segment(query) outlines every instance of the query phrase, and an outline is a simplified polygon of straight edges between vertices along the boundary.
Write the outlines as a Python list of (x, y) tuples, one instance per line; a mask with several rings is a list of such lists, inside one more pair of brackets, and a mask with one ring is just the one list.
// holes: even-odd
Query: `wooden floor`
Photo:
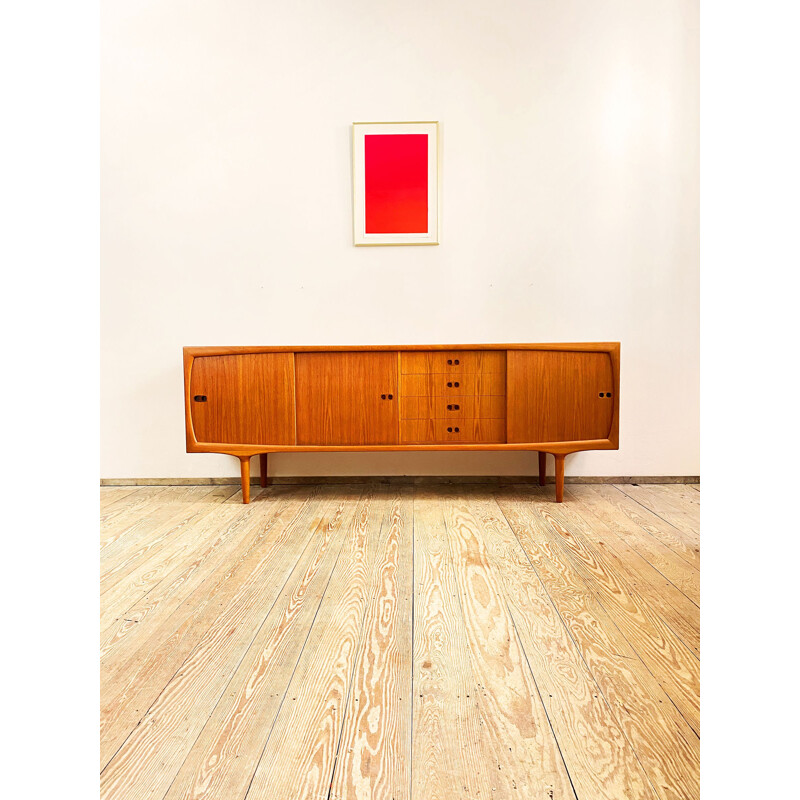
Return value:
[(445, 800), (452, 798), (683, 800), (699, 797), (699, 487), (688, 485), (567, 485), (564, 505), (553, 503), (553, 487), (335, 485), (254, 487), (253, 502), (245, 507), (235, 487), (116, 487), (101, 489), (101, 796), (114, 799)]

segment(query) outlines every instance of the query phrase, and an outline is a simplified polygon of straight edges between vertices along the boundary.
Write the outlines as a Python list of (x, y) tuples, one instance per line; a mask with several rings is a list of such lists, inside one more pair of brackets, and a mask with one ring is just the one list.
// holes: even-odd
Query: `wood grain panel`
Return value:
[(629, 638), (596, 595), (591, 584), (552, 536), (552, 530), (541, 512), (552, 505), (542, 500), (542, 490), (534, 489), (523, 494), (508, 492), (494, 493), (504, 517), (512, 528), (543, 585), (627, 738), (634, 748), (640, 761), (664, 800), (696, 800), (699, 796), (699, 737), (672, 701), (671, 697), (640, 656), (639, 641)]
[(451, 374), (458, 373), (505, 373), (506, 365), (506, 355), (504, 351), (462, 351), (454, 350), (452, 351), (407, 351), (401, 352), (400, 360), (401, 366), (401, 374), (416, 374), (439, 373)]
[(262, 754), (265, 739), (286, 699), (286, 692), (314, 621), (324, 597), (328, 606), (333, 595), (337, 598), (339, 612), (335, 618), (335, 631), (354, 649), (365, 604), (377, 540), (371, 533), (382, 523), (385, 492), (380, 490), (365, 493), (356, 508), (331, 575), (315, 567), (312, 561), (304, 573), (302, 557), (288, 585), (294, 585), (292, 593), (286, 592), (274, 606), (207, 723), (166, 796), (165, 800), (241, 800), (247, 794)]
[[(384, 575), (383, 555), (385, 548), (381, 542), (398, 535), (395, 523), (397, 508), (404, 504), (397, 498), (407, 492), (395, 493), (389, 509), (381, 500), (382, 520), (374, 519), (367, 529), (372, 531), (371, 542), (360, 546), (361, 556), (357, 553), (347, 554), (340, 570), (338, 565), (323, 598), (299, 662), (295, 668), (286, 695), (268, 737), (265, 749), (247, 793), (248, 800), (271, 800), (275, 798), (296, 798), (304, 800), (333, 797), (330, 791), (338, 755), (342, 758), (339, 745), (348, 694), (358, 658), (359, 642), (376, 579)], [(386, 628), (392, 628), (394, 614), (388, 602), (384, 607)], [(377, 793), (374, 797), (392, 797), (390, 793)]]
[(489, 563), (489, 556), (477, 522), (471, 513), (445, 500), (445, 520), (448, 542), (452, 556), (460, 606), (464, 620), (472, 669), (475, 680), (475, 699), (480, 711), (486, 738), (496, 760), (497, 767), (492, 784), (497, 797), (544, 798), (548, 800), (574, 800), (575, 795), (537, 687), (529, 668), (499, 581)]
[(301, 353), (296, 356), (297, 444), (306, 445), (376, 445), (397, 443), (399, 435), (397, 353), (385, 352), (345, 352), (341, 353)]
[(422, 419), (505, 419), (506, 411), (506, 401), (503, 395), (484, 395), (482, 396), (443, 396), (435, 397), (401, 396), (400, 405), (400, 411), (401, 419), (415, 420)]
[(401, 375), (401, 390), (404, 398), (411, 396), (423, 396), (428, 397), (478, 395), (506, 395), (506, 378), (504, 373), (494, 373), (468, 373), (460, 375), (448, 375), (444, 373), (408, 374)]
[(585, 524), (573, 519), (571, 525), (567, 523), (563, 514), (556, 511), (551, 503), (540, 507), (538, 511), (547, 524), (552, 542), (563, 550), (578, 572), (606, 607), (610, 615), (652, 673), (656, 677), (689, 724), (699, 735), (700, 725), (700, 666), (698, 657), (653, 610), (642, 596), (637, 587), (615, 568), (607, 556), (589, 547), (582, 529)]
[(412, 799), (417, 800), (446, 800), (450, 798), (492, 798), (496, 765), (483, 735), (484, 729), (478, 706), (474, 701), (475, 679), (472, 671), (464, 620), (460, 610), (458, 591), (448, 544), (441, 501), (438, 492), (416, 489), (414, 501), (414, 571), (416, 584), (414, 610), (414, 685)]
[(409, 800), (412, 750), (412, 616), (414, 587), (413, 574), (413, 516), (412, 491), (405, 490), (395, 497), (381, 537), (372, 583), (372, 595), (364, 616), (360, 641), (340, 737), (335, 772), (331, 784), (330, 800), (360, 800), (364, 798), (392, 798), (396, 800)]
[(467, 442), (480, 443), (501, 442), (505, 441), (505, 421), (501, 419), (459, 419), (455, 420), (437, 419), (423, 419), (419, 420), (401, 420), (401, 443), (452, 443)]
[[(243, 516), (247, 521), (239, 533), (242, 543), (235, 556), (208, 581), (202, 583), (169, 617), (150, 629), (149, 636), (134, 653), (125, 648), (115, 653), (101, 665), (101, 676), (104, 697), (101, 707), (101, 764), (106, 765), (137, 726), (171, 679), (220, 617), (221, 611), (229, 611), (232, 605), (256, 591), (263, 605), (271, 604), (270, 597), (275, 597), (296, 563), (298, 554), (313, 535), (318, 533), (333, 500), (322, 504), (313, 492), (306, 503), (283, 505), (270, 521), (258, 514), (259, 504), (252, 504), (255, 514)], [(330, 499), (335, 493), (322, 491), (319, 495)], [(251, 528), (256, 530), (255, 538), (249, 535)]]
[(462, 495), (453, 491), (455, 499), (463, 511), (472, 510), (480, 522), (493, 567), (503, 587), (515, 628), (523, 646), (528, 663), (557, 738), (578, 797), (611, 800), (622, 798), (658, 798), (640, 764), (633, 748), (616, 721), (612, 711), (521, 546), (490, 493)]
[(607, 353), (587, 353), (556, 351), (508, 351), (508, 441), (538, 443), (571, 441), (609, 438), (613, 415), (615, 390), (611, 358)]
[[(191, 374), (190, 405), (195, 436), (198, 442), (246, 444), (294, 444), (294, 398), (293, 353), (266, 353), (255, 354), (201, 357), (194, 360)], [(208, 397), (205, 402), (194, 401), (195, 395)]]

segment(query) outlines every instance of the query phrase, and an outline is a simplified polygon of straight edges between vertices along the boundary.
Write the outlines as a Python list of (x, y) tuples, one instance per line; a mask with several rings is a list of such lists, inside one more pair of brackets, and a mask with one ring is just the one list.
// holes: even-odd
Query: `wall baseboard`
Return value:
[[(433, 485), (438, 484), (479, 484), (494, 485), (527, 484), (538, 481), (538, 475), (518, 476), (311, 476), (277, 476), (269, 478), (271, 485), (356, 484)], [(570, 484), (700, 484), (700, 476), (565, 476), (565, 483)], [(100, 486), (176, 486), (239, 485), (239, 478), (233, 477), (216, 478), (160, 478), (100, 479)], [(251, 481), (251, 485), (259, 485), (259, 479), (256, 475)], [(547, 476), (547, 483), (554, 483), (554, 476)]]

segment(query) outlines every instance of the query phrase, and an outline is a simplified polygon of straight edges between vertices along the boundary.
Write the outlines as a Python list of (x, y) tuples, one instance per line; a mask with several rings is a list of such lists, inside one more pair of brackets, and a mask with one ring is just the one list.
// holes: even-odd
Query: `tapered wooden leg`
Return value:
[(545, 486), (546, 482), (546, 452), (538, 452), (539, 470), (539, 486)]
[(268, 454), (262, 453), (260, 456), (260, 485), (263, 487), (267, 487), (270, 483), (268, 476)]
[(555, 454), (556, 499), (556, 502), (559, 503), (563, 502), (564, 479), (565, 454)]
[(243, 503), (248, 504), (250, 501), (250, 457), (240, 456), (241, 470), (241, 480)]

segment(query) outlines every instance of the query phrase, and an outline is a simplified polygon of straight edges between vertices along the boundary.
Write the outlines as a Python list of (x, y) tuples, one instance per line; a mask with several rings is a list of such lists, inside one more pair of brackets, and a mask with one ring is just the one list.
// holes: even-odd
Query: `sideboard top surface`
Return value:
[(450, 350), (560, 350), (619, 353), (620, 342), (593, 342), (591, 343), (495, 343), (465, 344), (361, 345), (275, 346), (187, 346), (183, 348), (185, 355), (194, 357), (219, 355), (278, 352), (343, 352), (366, 351), (415, 351)]

